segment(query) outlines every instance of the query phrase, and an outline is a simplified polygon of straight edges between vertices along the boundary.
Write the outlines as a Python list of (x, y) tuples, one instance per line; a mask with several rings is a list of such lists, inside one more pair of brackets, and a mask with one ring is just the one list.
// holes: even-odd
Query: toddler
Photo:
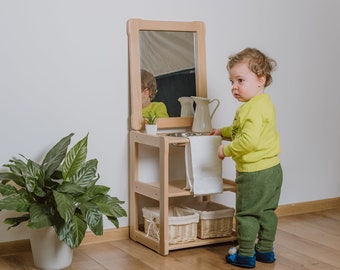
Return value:
[(237, 186), (236, 201), (236, 210), (237, 230), (239, 246), (237, 252), (225, 255), (227, 262), (233, 265), (246, 268), (255, 268), (256, 261), (271, 263), (275, 261), (275, 255), (273, 249), (278, 220), (274, 211), (278, 206), (283, 176), (279, 158), (280, 148), (280, 141), (276, 126), (276, 115), (274, 106), (268, 94), (264, 93), (264, 89), (272, 83), (271, 72), (276, 68), (276, 62), (255, 48), (247, 48), (230, 57), (227, 67), (231, 84), (232, 95), (239, 101), (243, 103), (236, 112), (232, 125), (221, 129), (212, 130), (209, 134), (232, 138), (230, 144), (220, 145), (218, 149), (218, 157), (222, 160), (226, 157), (230, 157), (235, 161), (237, 174), (235, 181)]

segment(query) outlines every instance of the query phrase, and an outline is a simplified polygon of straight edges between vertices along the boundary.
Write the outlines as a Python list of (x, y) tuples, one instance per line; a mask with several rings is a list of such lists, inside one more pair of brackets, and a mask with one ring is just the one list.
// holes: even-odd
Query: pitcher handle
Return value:
[(216, 111), (220, 104), (220, 101), (217, 99), (213, 99), (209, 101), (209, 104), (215, 101), (217, 102), (217, 103), (210, 117), (211, 120), (214, 115)]

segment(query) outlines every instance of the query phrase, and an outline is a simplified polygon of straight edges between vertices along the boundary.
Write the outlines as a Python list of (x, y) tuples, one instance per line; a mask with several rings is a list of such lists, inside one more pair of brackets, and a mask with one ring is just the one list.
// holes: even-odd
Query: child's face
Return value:
[(236, 63), (229, 71), (229, 76), (232, 86), (232, 93), (235, 98), (241, 102), (246, 102), (255, 96), (259, 94), (263, 93), (265, 80), (265, 76), (259, 77), (256, 74), (249, 70), (248, 66), (248, 62)]

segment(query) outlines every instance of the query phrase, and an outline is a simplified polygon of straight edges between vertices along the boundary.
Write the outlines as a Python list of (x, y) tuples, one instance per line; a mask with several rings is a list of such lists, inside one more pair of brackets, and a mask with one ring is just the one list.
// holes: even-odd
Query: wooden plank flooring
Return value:
[[(274, 264), (257, 263), (256, 269), (267, 270), (331, 270), (340, 269), (340, 208), (331, 210), (282, 217), (280, 217), (275, 248), (277, 260)], [(241, 269), (225, 263), (224, 257), (227, 251), (234, 243), (219, 244), (181, 250), (173, 251), (167, 256), (162, 256), (136, 242), (127, 239), (95, 244), (84, 245), (74, 251), (73, 264), (66, 270), (99, 270), (103, 269), (126, 270), (185, 270), (194, 269), (201, 270), (224, 269), (228, 270)], [(0, 270), (38, 269), (34, 267), (32, 256), (26, 247), (11, 254), (2, 255), (0, 250)]]

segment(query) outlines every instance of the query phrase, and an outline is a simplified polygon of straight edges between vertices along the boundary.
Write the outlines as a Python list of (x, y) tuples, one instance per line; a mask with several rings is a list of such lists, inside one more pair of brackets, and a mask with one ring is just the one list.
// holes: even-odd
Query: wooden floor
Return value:
[[(272, 264), (257, 263), (256, 269), (271, 270), (288, 270), (292, 269), (315, 270), (331, 270), (340, 269), (340, 208), (326, 211), (280, 217), (275, 250), (277, 261)], [(97, 244), (84, 245), (74, 251), (73, 264), (66, 270), (111, 269), (119, 270), (123, 269), (154, 270), (187, 270), (194, 269), (201, 270), (224, 269), (241, 269), (225, 263), (224, 256), (232, 243), (221, 244), (175, 251), (171, 251), (168, 256), (162, 256), (139, 244), (130, 240), (119, 240)], [(0, 270), (15, 269), (35, 269), (31, 253), (23, 250), (0, 256)]]

